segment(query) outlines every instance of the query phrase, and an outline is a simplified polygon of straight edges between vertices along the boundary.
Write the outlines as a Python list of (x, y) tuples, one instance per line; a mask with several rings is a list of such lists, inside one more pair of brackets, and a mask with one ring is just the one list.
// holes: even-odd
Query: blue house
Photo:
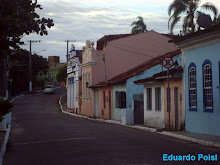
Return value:
[[(166, 85), (167, 73), (166, 69), (162, 66), (161, 62), (164, 57), (172, 57), (181, 67), (182, 63), (182, 56), (180, 50), (175, 51), (167, 53), (163, 55), (160, 55), (145, 62), (107, 81), (100, 83), (98, 87), (105, 86), (112, 86), (113, 90), (113, 120), (121, 120), (121, 109), (127, 108), (133, 110), (134, 124), (144, 124), (151, 127), (164, 128), (166, 127), (165, 120), (168, 120), (167, 115), (165, 100), (166, 100)], [(181, 113), (179, 121), (179, 128), (183, 128), (180, 125), (184, 125), (184, 117)], [(178, 80), (182, 87), (182, 71)], [(175, 85), (176, 79), (172, 76), (175, 74), (170, 75), (171, 80)], [(134, 83), (137, 81), (141, 81), (146, 79), (151, 81), (140, 83)], [(127, 101), (125, 106), (119, 106), (123, 104), (123, 100)], [(148, 89), (151, 89), (151, 94), (147, 96)], [(151, 105), (151, 109), (147, 109), (149, 103)], [(178, 69), (172, 68), (174, 72)], [(182, 107), (177, 110), (182, 111)], [(150, 102), (146, 100), (149, 98)], [(182, 88), (178, 90), (182, 91)], [(171, 100), (174, 100), (173, 96)], [(173, 112), (173, 116), (176, 114)], [(173, 119), (173, 123), (175, 122)]]
[(183, 77), (185, 93), (185, 102), (184, 106), (185, 112), (185, 127), (186, 131), (198, 133), (205, 134), (220, 136), (220, 27), (214, 27), (214, 28), (202, 31), (199, 31), (193, 34), (174, 40), (174, 42), (182, 51), (182, 57), (184, 64), (183, 68), (184, 72), (184, 77)]

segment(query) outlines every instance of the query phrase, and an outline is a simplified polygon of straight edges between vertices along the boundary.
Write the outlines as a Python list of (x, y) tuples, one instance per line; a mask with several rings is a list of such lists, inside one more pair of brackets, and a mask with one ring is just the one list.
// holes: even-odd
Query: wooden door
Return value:
[(179, 109), (178, 94), (178, 87), (174, 87), (174, 100), (175, 114), (175, 130), (178, 130), (179, 128), (179, 123), (178, 125), (179, 121)]
[(141, 101), (134, 100), (134, 123), (137, 124), (144, 124), (144, 103), (145, 102)]
[(109, 119), (111, 119), (111, 91), (109, 91)]

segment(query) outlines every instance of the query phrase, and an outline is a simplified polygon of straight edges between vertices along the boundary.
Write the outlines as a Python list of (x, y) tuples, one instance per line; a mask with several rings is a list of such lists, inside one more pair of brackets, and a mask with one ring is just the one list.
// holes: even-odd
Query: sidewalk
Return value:
[[(1, 148), (0, 153), (0, 165), (2, 165), (3, 161), (3, 158), (6, 151), (7, 144), (8, 142), (11, 129), (11, 124), (12, 123), (8, 124), (6, 130), (4, 130), (0, 129), (0, 150)], [(20, 93), (22, 94), (19, 94), (15, 96), (12, 98), (10, 98), (11, 102), (12, 102), (18, 98), (24, 96), (25, 93)], [(0, 127), (1, 129), (1, 125)]]
[(132, 128), (141, 130), (148, 131), (176, 138), (193, 142), (204, 145), (214, 147), (220, 148), (220, 137), (216, 136), (202, 134), (186, 132), (187, 131), (162, 131), (156, 128), (151, 128), (146, 126), (140, 125), (124, 125), (119, 121), (111, 120), (107, 120), (96, 118), (92, 118), (85, 116), (73, 113), (67, 111), (66, 101), (65, 96), (63, 100), (62, 98), (62, 97), (66, 95), (61, 96), (59, 100), (59, 104), (61, 108), (61, 111), (64, 113), (72, 116), (84, 118), (90, 120), (96, 121), (109, 123), (114, 124), (116, 124)]
[(1, 146), (0, 155), (0, 165), (2, 165), (3, 161), (4, 153), (5, 155), (6, 148), (9, 138), (10, 131), (11, 129), (11, 125), (9, 125), (7, 129), (8, 130), (1, 130), (0, 133), (0, 148)]

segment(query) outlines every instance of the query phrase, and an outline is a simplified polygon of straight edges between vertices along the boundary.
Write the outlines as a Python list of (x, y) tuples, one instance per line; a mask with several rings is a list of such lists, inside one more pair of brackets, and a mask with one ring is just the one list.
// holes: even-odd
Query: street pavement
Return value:
[[(65, 89), (57, 89), (56, 94), (44, 94), (24, 96), (19, 98), (15, 101), (15, 106), (12, 111), (12, 124), (11, 133), (3, 163), (5, 165), (88, 165), (99, 164), (104, 165), (113, 164), (120, 165), (131, 164), (135, 165), (142, 164), (214, 164), (220, 164), (219, 157), (220, 152), (218, 148), (209, 147), (186, 141), (150, 132), (143, 131), (125, 127), (118, 125), (88, 120), (71, 116), (61, 113), (58, 103), (59, 97), (65, 93)], [(218, 154), (218, 161), (181, 161), (177, 162), (171, 161), (163, 161), (163, 154), (184, 155), (188, 155), (189, 154), (197, 156), (199, 154)]]

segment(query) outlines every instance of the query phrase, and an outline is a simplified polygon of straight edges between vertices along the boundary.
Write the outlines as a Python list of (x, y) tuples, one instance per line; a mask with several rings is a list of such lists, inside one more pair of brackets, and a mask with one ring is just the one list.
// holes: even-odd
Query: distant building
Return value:
[(75, 47), (72, 43), (72, 46), (70, 52), (70, 53), (67, 58), (68, 59), (67, 68), (67, 75), (68, 73), (67, 80), (67, 110), (70, 111), (77, 113), (79, 112), (79, 99), (80, 95), (79, 88), (79, 83), (80, 79), (79, 79), (81, 75), (81, 68), (79, 67), (80, 63), (80, 56), (81, 51), (77, 51), (76, 53)]
[(60, 63), (60, 57), (58, 56), (48, 56), (48, 62), (51, 63), (55, 63), (53, 64)]
[(48, 56), (49, 68), (47, 73), (45, 75), (42, 71), (40, 72), (39, 72), (37, 80), (38, 82), (38, 87), (42, 87), (43, 88), (47, 85), (51, 85), (58, 86), (59, 84), (59, 83), (56, 78), (57, 74), (59, 73), (59, 69), (60, 69), (66, 65), (66, 63), (60, 63), (60, 57), (58, 56)]

